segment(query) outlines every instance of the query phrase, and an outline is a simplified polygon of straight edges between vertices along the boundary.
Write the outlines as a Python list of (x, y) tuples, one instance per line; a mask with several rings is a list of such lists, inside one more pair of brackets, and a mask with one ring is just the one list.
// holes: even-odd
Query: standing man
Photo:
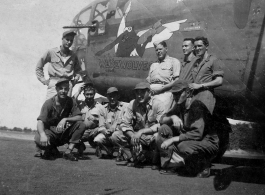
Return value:
[(195, 52), (197, 59), (193, 62), (192, 75), (193, 79), (193, 83), (189, 84), (189, 89), (193, 91), (193, 97), (191, 101), (198, 100), (205, 104), (211, 114), (212, 114), (215, 106), (216, 100), (214, 94), (214, 88), (222, 85), (224, 73), (223, 69), (223, 65), (221, 61), (214, 56), (208, 53), (208, 49), (209, 43), (208, 39), (204, 37), (196, 37), (194, 42)]
[[(134, 89), (136, 97), (136, 99), (132, 100), (127, 107), (123, 116), (122, 121), (120, 125), (121, 130), (117, 131), (113, 133), (111, 138), (114, 143), (122, 147), (135, 147), (136, 151), (140, 151), (141, 146), (146, 147), (150, 147), (154, 142), (156, 134), (158, 130), (160, 117), (164, 114), (164, 104), (159, 99), (151, 98), (150, 91), (150, 84), (143, 82), (136, 85)], [(127, 166), (136, 166), (133, 162), (135, 159), (132, 158), (132, 156), (127, 156), (128, 163)]]
[(45, 150), (44, 156), (42, 157), (49, 159), (54, 158), (54, 153), (51, 151), (58, 151), (56, 146), (60, 146), (66, 143), (69, 143), (68, 148), (65, 152), (63, 156), (66, 159), (73, 161), (79, 160), (73, 155), (72, 151), (81, 138), (85, 130), (85, 126), (82, 120), (81, 113), (73, 99), (67, 96), (69, 89), (69, 80), (63, 78), (58, 80), (55, 86), (56, 87), (57, 95), (54, 96), (46, 101), (43, 105), (40, 114), (38, 118), (37, 129), (37, 133), (35, 137), (35, 141), (38, 151)]
[(164, 92), (163, 88), (168, 86), (166, 85), (170, 85), (179, 77), (180, 69), (180, 63), (178, 59), (170, 57), (167, 54), (167, 45), (165, 41), (160, 41), (162, 42), (155, 42), (154, 45), (158, 59), (158, 61), (154, 63), (150, 66), (150, 69), (149, 74), (146, 80), (147, 80), (150, 85), (152, 92), (153, 95), (164, 103), (165, 107), (165, 111), (168, 111), (172, 105), (173, 101), (173, 96), (171, 95), (173, 94), (168, 91)]
[[(48, 86), (47, 94), (45, 99), (48, 99), (56, 95), (55, 85), (60, 78), (66, 78), (69, 80), (74, 79), (70, 83), (70, 88), (68, 96), (71, 96), (71, 92), (74, 85), (76, 84), (80, 77), (79, 73), (81, 70), (78, 59), (74, 52), (70, 50), (72, 44), (76, 33), (72, 31), (67, 31), (63, 33), (62, 40), (62, 44), (59, 49), (58, 47), (49, 50), (43, 55), (37, 64), (36, 69), (36, 75), (39, 81)], [(45, 79), (43, 69), (46, 63), (50, 63), (48, 69), (49, 79), (47, 80)]]
[[(81, 142), (78, 147), (79, 156), (83, 157), (83, 152), (86, 148), (84, 144), (87, 140), (92, 147), (96, 147), (96, 142), (95, 144), (94, 139), (99, 133), (98, 129), (99, 125), (99, 121), (104, 115), (104, 107), (99, 103), (94, 100), (95, 95), (96, 91), (92, 83), (85, 83), (84, 85), (80, 87), (76, 93), (73, 98), (77, 101), (78, 107), (80, 108), (85, 125), (85, 130), (84, 134), (81, 139)], [(78, 97), (82, 90), (85, 97), (85, 101), (78, 101)]]
[[(191, 70), (192, 70), (193, 64), (196, 59), (196, 57), (194, 54), (194, 39), (192, 38), (185, 38), (183, 41), (182, 48), (184, 56), (183, 63), (182, 61), (179, 77), (180, 80), (186, 80), (191, 82), (192, 84), (193, 80)], [(165, 92), (170, 90), (173, 85), (174, 81), (170, 83), (165, 85), (164, 86), (161, 90), (154, 91), (154, 93), (160, 93)]]
[(218, 151), (218, 138), (212, 115), (204, 104), (199, 100), (195, 100), (190, 105), (190, 101), (186, 101), (188, 96), (192, 95), (190, 90), (188, 88), (188, 83), (182, 80), (178, 80), (174, 84), (171, 91), (178, 106), (174, 106), (175, 109), (161, 117), (160, 123), (163, 124), (160, 128), (156, 141), (158, 147), (160, 151), (162, 171), (161, 169), (160, 174), (170, 174), (175, 173), (176, 169), (180, 172), (180, 168), (185, 166), (189, 173), (195, 174), (199, 177), (209, 177), (211, 161), (216, 155)]
[(110, 87), (107, 91), (107, 97), (109, 101), (109, 103), (104, 105), (104, 117), (99, 122), (99, 127), (98, 131), (99, 133), (94, 139), (94, 141), (97, 145), (97, 154), (100, 159), (102, 156), (101, 149), (105, 150), (107, 153), (107, 157), (112, 158), (113, 146), (113, 145), (110, 138), (113, 133), (119, 129), (122, 118), (123, 115), (128, 104), (128, 103), (123, 102), (119, 101), (119, 92), (117, 88), (115, 87)]
[(184, 56), (183, 63), (182, 61), (181, 69), (179, 77), (180, 80), (186, 80), (192, 82), (193, 80), (191, 72), (193, 65), (195, 59), (196, 61), (196, 57), (194, 54), (194, 39), (192, 38), (185, 38), (183, 41), (182, 48)]

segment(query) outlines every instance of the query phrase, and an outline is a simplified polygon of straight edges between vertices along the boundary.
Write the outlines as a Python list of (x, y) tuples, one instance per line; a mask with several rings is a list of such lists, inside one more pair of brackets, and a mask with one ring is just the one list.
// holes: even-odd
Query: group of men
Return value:
[[(49, 86), (48, 96), (53, 88), (53, 95), (47, 99), (42, 108), (38, 119), (37, 132), (35, 139), (37, 150), (36, 156), (50, 159), (55, 158), (61, 153), (56, 148), (68, 142), (68, 148), (63, 154), (63, 158), (74, 161), (84, 157), (85, 146), (84, 142), (88, 141), (91, 146), (95, 148), (98, 157), (103, 158), (102, 150), (106, 152), (105, 158), (112, 158), (115, 147), (119, 151), (116, 161), (125, 161), (128, 166), (136, 166), (145, 162), (151, 163), (153, 170), (160, 170), (160, 174), (179, 174), (183, 172), (207, 178), (210, 174), (210, 162), (217, 155), (219, 142), (216, 130), (214, 126), (213, 113), (215, 106), (214, 88), (222, 85), (223, 77), (222, 63), (215, 57), (207, 52), (209, 43), (206, 37), (184, 38), (183, 45), (184, 59), (181, 64), (178, 60), (167, 55), (167, 43), (163, 41), (154, 44), (158, 60), (152, 64), (146, 82), (139, 83), (134, 87), (135, 98), (129, 103), (119, 101), (119, 90), (115, 87), (110, 87), (107, 91), (108, 104), (102, 105), (94, 100), (96, 90), (92, 83), (84, 83), (73, 97), (69, 97), (69, 92), (80, 77), (78, 73), (80, 70), (74, 53), (69, 49), (75, 35), (72, 31), (63, 34), (61, 47), (49, 51), (42, 57), (37, 66), (36, 71), (38, 79)], [(43, 78), (43, 67), (48, 62), (52, 62), (49, 69), (50, 83)], [(78, 97), (82, 90), (85, 97), (85, 101), (79, 101)], [(73, 154), (74, 147), (78, 150), (78, 155)]]

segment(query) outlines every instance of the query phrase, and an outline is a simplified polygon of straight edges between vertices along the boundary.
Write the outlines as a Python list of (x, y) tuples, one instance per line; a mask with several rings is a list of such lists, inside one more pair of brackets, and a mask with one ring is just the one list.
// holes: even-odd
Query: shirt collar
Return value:
[[(146, 108), (149, 108), (147, 107), (151, 108), (153, 103), (153, 98), (150, 98), (149, 100), (145, 105)], [(137, 103), (137, 107), (141, 107), (142, 105), (142, 103), (141, 105), (138, 101)]]
[(196, 56), (191, 52), (187, 59), (185, 59), (187, 60), (183, 62), (191, 62)]
[(120, 102), (118, 102), (117, 107), (116, 105), (115, 109), (111, 109), (109, 104), (108, 103), (107, 108), (108, 112), (112, 111), (113, 110), (117, 111), (115, 110), (121, 110), (121, 106), (122, 106)]
[(165, 61), (169, 59), (169, 56), (167, 54), (164, 59), (162, 61), (158, 60), (156, 61), (159, 63), (165, 62)]
[(94, 108), (98, 102), (96, 101), (95, 100), (93, 104), (90, 108), (85, 102), (87, 108), (90, 110)]
[[(55, 52), (61, 56), (62, 56), (60, 50), (60, 49), (62, 46), (58, 47), (56, 47), (55, 50)], [(74, 51), (70, 50), (69, 56), (72, 56), (73, 52)]]

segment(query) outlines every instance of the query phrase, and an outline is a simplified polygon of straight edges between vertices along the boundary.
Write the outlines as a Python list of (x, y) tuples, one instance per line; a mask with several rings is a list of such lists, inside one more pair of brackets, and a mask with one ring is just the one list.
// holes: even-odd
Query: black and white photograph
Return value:
[(150, 195), (208, 195), (216, 194), (265, 195), (265, 5), (265, 0), (66, 0), (1, 0), (0, 13), (0, 51), (1, 68), (0, 77), (1, 102), (0, 109), (0, 195)]

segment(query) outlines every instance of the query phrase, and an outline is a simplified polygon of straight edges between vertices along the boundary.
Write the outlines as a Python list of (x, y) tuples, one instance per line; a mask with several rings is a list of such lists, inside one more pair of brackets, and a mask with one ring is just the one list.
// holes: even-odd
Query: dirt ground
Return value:
[[(34, 143), (31, 141), (1, 137), (0, 140), (0, 162), (1, 166), (0, 173), (0, 195), (33, 194), (98, 194), (102, 195), (119, 194), (198, 194), (265, 194), (265, 177), (264, 169), (250, 168), (252, 169), (239, 169), (232, 174), (233, 176), (229, 182), (221, 183), (218, 188), (217, 176), (213, 175), (205, 179), (186, 177), (182, 177), (175, 175), (162, 175), (157, 171), (152, 171), (150, 167), (140, 168), (132, 168), (124, 166), (117, 166), (114, 160), (110, 160), (98, 159), (94, 154), (94, 149), (90, 148), (86, 149), (87, 160), (81, 160), (77, 162), (67, 161), (61, 158), (51, 161), (33, 157), (34, 153)], [(66, 147), (60, 147), (59, 150), (64, 151)]]

